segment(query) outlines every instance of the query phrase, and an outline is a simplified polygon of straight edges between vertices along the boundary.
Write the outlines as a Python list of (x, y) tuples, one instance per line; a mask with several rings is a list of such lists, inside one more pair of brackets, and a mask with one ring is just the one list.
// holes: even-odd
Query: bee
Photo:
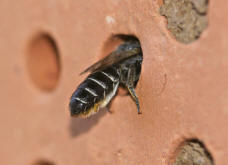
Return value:
[(139, 41), (127, 41), (117, 47), (115, 51), (111, 52), (108, 56), (101, 60), (97, 62), (83, 71), (80, 75), (87, 72), (91, 72), (88, 76), (78, 87), (74, 92), (71, 97), (69, 106), (70, 110), (71, 116), (77, 117), (79, 116), (83, 117), (87, 117), (98, 112), (100, 108), (106, 107), (115, 95), (119, 86), (121, 85), (127, 88), (135, 103), (136, 103), (138, 114), (141, 114), (139, 102), (138, 98), (135, 91), (135, 88), (140, 77), (142, 60), (143, 60), (141, 47)]

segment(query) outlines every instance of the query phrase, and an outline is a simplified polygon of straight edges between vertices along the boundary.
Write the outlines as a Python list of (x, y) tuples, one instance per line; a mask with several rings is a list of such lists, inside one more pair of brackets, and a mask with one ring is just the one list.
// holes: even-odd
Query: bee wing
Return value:
[(97, 62), (86, 69), (82, 72), (81, 71), (80, 75), (85, 73), (89, 71), (92, 73), (96, 71), (100, 70), (115, 63), (119, 62), (125, 59), (127, 59), (127, 58), (137, 54), (141, 53), (141, 49), (137, 47), (134, 48), (130, 50), (124, 50), (126, 51), (121, 50), (117, 50), (111, 53), (106, 57)]

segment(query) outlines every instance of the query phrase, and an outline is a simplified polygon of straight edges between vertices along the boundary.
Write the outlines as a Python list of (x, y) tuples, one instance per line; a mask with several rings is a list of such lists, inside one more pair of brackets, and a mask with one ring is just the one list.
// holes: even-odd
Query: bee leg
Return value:
[(127, 87), (129, 91), (137, 106), (137, 108), (138, 114), (142, 114), (142, 112), (140, 110), (139, 101), (134, 89), (134, 87), (131, 87), (129, 86)]
[(137, 108), (138, 114), (142, 114), (142, 111), (141, 113), (140, 108), (139, 101), (134, 88), (134, 84), (135, 70), (134, 68), (130, 68), (128, 72), (128, 76), (126, 85), (128, 90), (129, 91), (137, 106)]

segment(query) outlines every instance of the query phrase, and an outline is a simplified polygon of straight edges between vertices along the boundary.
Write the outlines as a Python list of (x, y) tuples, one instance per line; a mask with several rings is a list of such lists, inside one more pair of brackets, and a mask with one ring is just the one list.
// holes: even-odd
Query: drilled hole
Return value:
[(52, 162), (47, 160), (40, 160), (38, 161), (32, 164), (35, 165), (56, 165)]
[(132, 35), (128, 35), (118, 34), (119, 35), (114, 35), (109, 38), (104, 44), (102, 52), (102, 58), (115, 50), (116, 50), (117, 47), (121, 44), (128, 41), (137, 41), (139, 42), (138, 38)]
[(31, 41), (28, 48), (26, 60), (27, 60), (27, 65), (28, 73), (33, 83), (40, 89), (44, 91), (49, 91), (53, 90), (56, 86), (58, 82), (60, 73), (60, 66), (59, 55), (56, 44), (54, 40), (50, 35), (46, 34), (39, 34), (41, 35), (36, 35)]
[(192, 139), (186, 141), (179, 146), (175, 154), (176, 156), (173, 161), (173, 165), (213, 165), (213, 159), (211, 155), (203, 143), (197, 139)]

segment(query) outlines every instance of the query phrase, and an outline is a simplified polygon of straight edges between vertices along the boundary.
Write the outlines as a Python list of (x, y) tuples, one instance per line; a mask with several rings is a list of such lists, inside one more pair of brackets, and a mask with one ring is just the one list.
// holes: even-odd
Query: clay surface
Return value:
[(164, 0), (164, 3), (160, 9), (161, 16), (162, 15), (163, 15), (167, 17), (168, 24), (167, 27), (175, 37), (178, 41), (185, 43), (189, 43), (199, 38), (200, 35), (207, 26), (208, 22), (206, 14), (207, 14), (207, 10), (208, 0)]
[[(16, 1), (0, 0), (0, 80), (1, 84), (0, 89), (0, 165), (32, 165), (36, 164), (45, 165), (132, 165), (168, 165), (176, 150), (186, 139), (196, 138), (203, 142), (212, 157), (216, 165), (224, 165), (228, 160), (228, 50), (228, 19), (227, 0), (209, 1), (207, 13), (209, 25), (195, 42), (186, 45), (179, 42), (174, 38), (166, 27), (166, 18), (159, 13), (160, 3), (156, 0), (103, 0), (99, 2), (95, 0), (80, 0), (36, 1), (20, 0)], [(115, 97), (109, 109), (112, 113), (108, 113), (105, 108), (89, 119), (71, 118), (69, 111), (69, 100), (72, 93), (87, 75), (78, 76), (83, 70), (106, 55), (117, 44), (109, 40), (111, 36), (119, 34), (134, 35), (140, 40), (143, 52), (142, 72), (136, 90), (141, 106), (142, 114), (138, 116), (135, 105), (130, 97), (122, 94)], [(39, 58), (39, 64), (42, 74), (42, 81), (31, 77), (31, 71), (28, 66), (28, 51), (31, 47), (31, 43), (38, 36), (42, 36), (46, 33), (54, 42), (58, 50), (60, 69), (56, 62), (55, 52), (48, 42), (41, 42), (42, 49), (37, 45), (42, 57), (48, 52), (52, 55), (47, 58)], [(43, 90), (37, 84), (49, 81), (47, 90)], [(46, 65), (48, 60), (51, 66)]]

